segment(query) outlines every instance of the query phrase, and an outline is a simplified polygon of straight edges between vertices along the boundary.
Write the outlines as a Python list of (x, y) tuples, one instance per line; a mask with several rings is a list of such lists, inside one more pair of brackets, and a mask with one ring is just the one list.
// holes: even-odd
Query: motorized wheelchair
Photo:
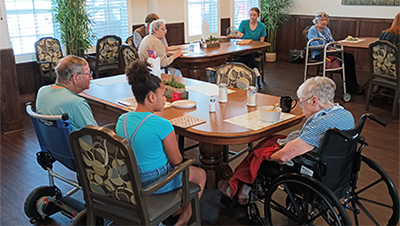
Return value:
[[(400, 205), (398, 193), (394, 184), (386, 172), (375, 161), (361, 154), (363, 149), (367, 144), (364, 138), (360, 135), (367, 117), (384, 126), (387, 123), (372, 114), (363, 114), (357, 126), (349, 130), (340, 130), (332, 128), (325, 133), (322, 144), (318, 153), (309, 152), (301, 156), (305, 160), (300, 164), (293, 161), (280, 167), (278, 174), (273, 175), (260, 168), (253, 184), (245, 184), (250, 187), (248, 202), (244, 207), (251, 224), (262, 225), (393, 225), (397, 225), (399, 218)], [(222, 194), (221, 201), (228, 207), (238, 206), (238, 194), (231, 199)], [(257, 203), (263, 205), (264, 211), (263, 217), (260, 213)], [(353, 220), (348, 216), (353, 214)]]
[[(26, 111), (30, 117), (38, 139), (41, 150), (36, 153), (38, 163), (43, 169), (48, 171), (49, 181), (49, 186), (41, 186), (33, 190), (27, 197), (24, 204), (24, 210), (26, 215), (32, 224), (45, 219), (54, 214), (60, 212), (70, 218), (74, 218), (70, 225), (86, 225), (86, 212), (83, 197), (81, 200), (70, 197), (82, 188), (77, 180), (69, 179), (53, 171), (53, 164), (56, 160), (72, 171), (76, 172), (76, 168), (70, 146), (69, 136), (71, 132), (71, 126), (67, 114), (59, 115), (41, 115), (36, 113), (32, 108), (31, 103), (26, 103)], [(61, 190), (55, 185), (54, 178), (58, 179), (75, 187), (63, 196)], [(102, 219), (96, 219), (96, 223), (102, 224)]]

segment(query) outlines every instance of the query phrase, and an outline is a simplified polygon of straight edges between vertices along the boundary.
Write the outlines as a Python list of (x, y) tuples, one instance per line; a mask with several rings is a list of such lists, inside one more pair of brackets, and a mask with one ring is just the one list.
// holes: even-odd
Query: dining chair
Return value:
[(41, 80), (42, 84), (47, 83), (53, 83), (56, 78), (56, 74), (54, 70), (56, 66), (63, 57), (63, 53), (62, 52), (60, 43), (57, 39), (50, 37), (44, 37), (35, 42), (35, 48), (37, 63), (39, 65), (39, 69), (41, 76)]
[[(370, 81), (366, 100), (365, 109), (369, 110), (370, 101), (372, 96), (377, 96), (372, 94), (372, 90), (374, 85), (394, 90), (394, 99), (392, 109), (392, 116), (394, 119), (398, 107), (400, 83), (399, 80), (400, 74), (400, 70), (399, 51), (397, 46), (387, 41), (383, 41), (379, 40), (369, 45), (370, 72)], [(383, 93), (377, 93), (380, 94), (385, 94)]]
[[(195, 160), (188, 160), (182, 163), (178, 166), (168, 175), (162, 179), (146, 187), (142, 187), (136, 158), (133, 150), (129, 142), (115, 134), (112, 130), (96, 126), (89, 125), (77, 131), (72, 132), (70, 136), (70, 143), (81, 185), (83, 190), (87, 211), (87, 225), (94, 225), (95, 217), (101, 217), (115, 222), (122, 225), (157, 225), (182, 207), (186, 207), (190, 202), (192, 206), (192, 219), (196, 225), (200, 225), (200, 213), (198, 193), (200, 189), (199, 185), (188, 182), (189, 174), (189, 167)], [(154, 195), (154, 193), (181, 173), (183, 173), (182, 180), (182, 187), (166, 193)]]
[(119, 70), (119, 47), (122, 43), (121, 38), (117, 36), (113, 35), (108, 35), (98, 39), (96, 47), (96, 56), (95, 63), (94, 78), (98, 78), (100, 73), (104, 73), (106, 72)]
[(138, 50), (135, 46), (133, 40), (133, 35), (132, 35), (128, 37), (125, 42), (127, 44), (135, 51), (138, 52)]
[(137, 51), (134, 50), (136, 49), (130, 48), (132, 47), (128, 44), (122, 44), (120, 47), (120, 54), (123, 60), (124, 61), (122, 61), (125, 67), (130, 63), (136, 61), (138, 59), (138, 55)]
[(246, 66), (245, 64), (236, 62), (229, 62), (227, 63), (219, 66), (216, 71), (215, 74), (215, 83), (218, 84), (222, 83), (226, 83), (228, 87), (238, 88), (241, 89), (245, 89), (249, 86), (255, 86), (256, 76), (253, 70)]

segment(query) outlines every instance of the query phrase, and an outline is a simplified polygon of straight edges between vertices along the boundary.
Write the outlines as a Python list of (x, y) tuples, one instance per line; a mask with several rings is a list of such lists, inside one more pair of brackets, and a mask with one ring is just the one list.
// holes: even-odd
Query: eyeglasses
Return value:
[(166, 32), (167, 32), (167, 28), (165, 27), (161, 28), (159, 29)]
[(310, 97), (305, 100), (301, 101), (300, 100), (299, 98), (298, 102), (300, 107), (303, 108), (304, 107), (304, 103), (312, 98), (313, 96)]
[(93, 72), (93, 71), (88, 72), (90, 73), (79, 73), (77, 74), (86, 75), (90, 75), (92, 78)]

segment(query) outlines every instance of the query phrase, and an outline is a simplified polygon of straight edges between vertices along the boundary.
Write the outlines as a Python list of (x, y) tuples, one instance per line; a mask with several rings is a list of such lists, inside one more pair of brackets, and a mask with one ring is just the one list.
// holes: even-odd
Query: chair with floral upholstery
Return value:
[(373, 86), (376, 85), (393, 90), (394, 90), (394, 98), (392, 110), (392, 115), (393, 119), (396, 115), (396, 112), (399, 100), (399, 94), (400, 84), (399, 80), (400, 74), (400, 69), (399, 52), (398, 47), (387, 41), (381, 41), (379, 40), (369, 45), (370, 65), (370, 81), (369, 88), (367, 94), (365, 109), (368, 110), (371, 99)]
[(127, 44), (134, 50), (137, 52), (138, 52), (138, 51), (135, 46), (133, 40), (133, 35), (132, 35), (128, 37), (125, 42)]
[(226, 83), (228, 87), (238, 88), (241, 89), (245, 89), (249, 86), (255, 86), (255, 75), (254, 71), (242, 63), (232, 62), (230, 62), (225, 64), (218, 67), (215, 74), (215, 80), (216, 84), (222, 83)]
[[(80, 130), (72, 132), (70, 136), (70, 142), (77, 170), (84, 194), (87, 211), (87, 225), (94, 225), (94, 220), (95, 216), (111, 220), (122, 225), (157, 225), (171, 215), (180, 208), (187, 205), (191, 202), (193, 210), (192, 219), (195, 221), (196, 225), (200, 225), (200, 212), (198, 194), (200, 187), (196, 184), (188, 183), (189, 171), (189, 167), (195, 160), (188, 160), (182, 163), (177, 167), (166, 177), (146, 187), (142, 187), (140, 179), (138, 167), (134, 152), (129, 142), (115, 134), (114, 132), (108, 129), (96, 126), (86, 126)], [(182, 180), (182, 187), (166, 193), (154, 195), (152, 194), (181, 173), (183, 173)]]
[(44, 37), (35, 42), (35, 47), (37, 62), (41, 76), (42, 83), (52, 83), (56, 80), (56, 75), (54, 69), (59, 62), (63, 57), (60, 43), (57, 39), (50, 37)]
[(117, 36), (113, 35), (109, 35), (103, 37), (97, 41), (96, 50), (96, 58), (95, 63), (94, 78), (98, 78), (100, 73), (105, 73), (111, 71), (119, 71), (119, 59), (120, 61), (119, 52), (119, 47), (122, 43), (121, 38)]
[(138, 59), (138, 55), (134, 48), (133, 50), (130, 45), (126, 44), (124, 44), (120, 46), (120, 54), (123, 60), (124, 65), (125, 67), (130, 63), (136, 61)]

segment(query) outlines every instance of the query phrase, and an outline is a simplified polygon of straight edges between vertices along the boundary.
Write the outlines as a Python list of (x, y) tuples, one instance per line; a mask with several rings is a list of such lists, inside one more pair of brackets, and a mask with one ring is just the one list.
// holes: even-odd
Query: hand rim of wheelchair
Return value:
[[(348, 216), (344, 207), (336, 197), (333, 192), (328, 189), (319, 181), (313, 178), (296, 173), (287, 173), (281, 175), (273, 181), (266, 192), (264, 205), (265, 221), (267, 225), (273, 225), (271, 219), (271, 208), (285, 215), (293, 220), (301, 222), (302, 224), (306, 223), (310, 220), (308, 216), (309, 214), (307, 210), (307, 216), (303, 216), (299, 217), (292, 213), (283, 206), (277, 207), (271, 207), (271, 199), (274, 192), (278, 189), (278, 185), (289, 183), (295, 183), (300, 184), (306, 188), (311, 190), (316, 195), (325, 203), (324, 211), (329, 210), (331, 211), (328, 217), (332, 218), (332, 214), (334, 219), (338, 225), (350, 225), (351, 222)], [(303, 215), (300, 211), (304, 211), (299, 209), (299, 205), (294, 205), (295, 213)], [(290, 200), (294, 200), (293, 193), (292, 195), (290, 190), (289, 192), (285, 192), (288, 194)], [(317, 214), (317, 216), (322, 216), (325, 221), (330, 220), (324, 216), (324, 212), (320, 214)], [(320, 208), (322, 204), (318, 202)], [(333, 222), (327, 222), (331, 225)], [(312, 221), (315, 219), (311, 219)]]

